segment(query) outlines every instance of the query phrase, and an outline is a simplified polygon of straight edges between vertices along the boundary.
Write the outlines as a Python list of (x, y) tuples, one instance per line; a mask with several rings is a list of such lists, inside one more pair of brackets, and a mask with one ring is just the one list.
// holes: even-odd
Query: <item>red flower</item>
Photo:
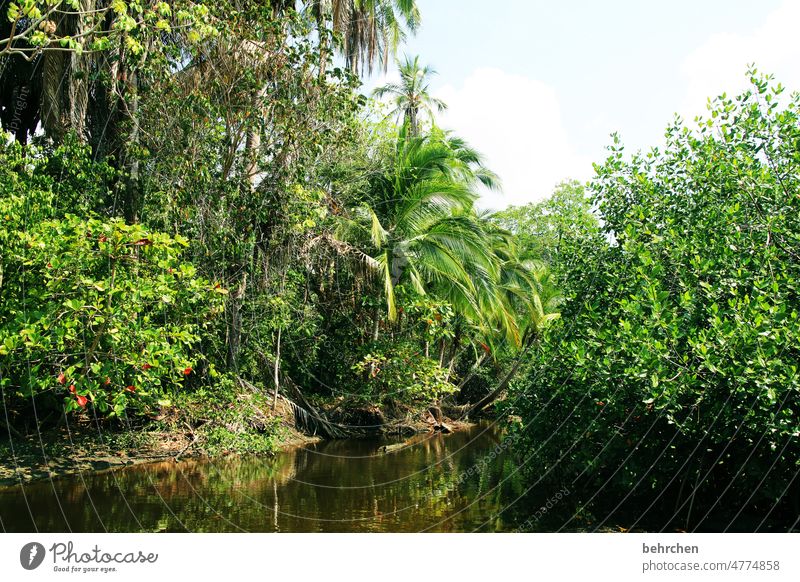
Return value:
[(85, 396), (79, 395), (77, 395), (77, 401), (79, 405), (83, 408), (85, 408), (88, 402), (88, 400)]
[(69, 386), (69, 392), (73, 394), (77, 393), (76, 392), (76, 388), (74, 384), (73, 384)]
[(136, 387), (132, 385), (130, 385), (126, 387), (125, 390), (131, 393), (135, 393), (136, 389)]
[(151, 369), (152, 367), (153, 366), (148, 363), (147, 363), (142, 366), (142, 369), (146, 371), (147, 370)]
[(63, 372), (62, 372), (58, 375), (57, 379), (58, 383), (63, 385), (64, 383), (65, 385), (66, 378)]
[(104, 380), (104, 385), (108, 386), (109, 384), (110, 386), (111, 381), (110, 377), (106, 377), (105, 382)]
[(184, 369), (183, 374), (186, 376), (190, 375), (192, 371), (192, 368), (190, 367), (188, 367)]

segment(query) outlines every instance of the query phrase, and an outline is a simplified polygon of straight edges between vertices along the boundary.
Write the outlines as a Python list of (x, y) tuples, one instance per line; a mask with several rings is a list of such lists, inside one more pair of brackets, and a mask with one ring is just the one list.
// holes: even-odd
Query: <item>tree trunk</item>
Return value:
[[(67, 132), (74, 131), (80, 141), (86, 141), (86, 124), (89, 95), (88, 87), (92, 56), (90, 50), (79, 54), (74, 51), (45, 51), (42, 60), (42, 93), (41, 120), (46, 133), (57, 143), (61, 142)], [(74, 12), (66, 12), (57, 25), (58, 36), (75, 37), (85, 32), (84, 17)], [(77, 9), (83, 13), (94, 12), (95, 0), (80, 0)]]
[(253, 96), (254, 119), (248, 129), (246, 137), (245, 150), (246, 159), (245, 178), (250, 185), (251, 190), (255, 190), (258, 173), (259, 151), (261, 147), (261, 122), (262, 104), (267, 92), (267, 86), (263, 85)]
[(457, 387), (458, 391), (462, 389), (468, 381), (472, 379), (480, 368), (481, 368), (487, 357), (487, 353), (483, 353), (476, 363), (473, 366), (470, 371), (459, 383)]
[(245, 272), (239, 285), (236, 291), (230, 294), (228, 303), (230, 316), (227, 325), (228, 365), (232, 370), (238, 370), (238, 358), (240, 349), (241, 337), (241, 308), (246, 290), (247, 278), (247, 273)]
[(140, 165), (137, 148), (139, 141), (139, 111), (138, 78), (135, 70), (130, 70), (127, 75), (126, 88), (126, 94), (127, 102), (125, 108), (130, 126), (130, 132), (124, 148), (128, 175), (125, 191), (124, 213), (126, 221), (130, 224), (138, 222), (141, 202), (140, 197), (139, 171)]
[[(73, 130), (82, 142), (86, 142), (86, 124), (89, 95), (88, 85), (91, 65), (89, 55), (70, 53), (69, 66), (71, 77), (68, 83), (68, 120), (69, 128)], [(85, 5), (91, 5), (93, 2), (84, 2)]]
[[(374, 343), (378, 341), (379, 337), (380, 312), (376, 310), (374, 315), (372, 337), (372, 342)], [(376, 365), (374, 362), (370, 364), (369, 373), (369, 378), (374, 378), (376, 374)]]
[[(89, 78), (91, 70), (92, 53), (88, 51), (79, 54), (75, 51), (45, 51), (42, 60), (42, 125), (49, 136), (59, 143), (67, 132), (74, 131), (80, 141), (86, 141), (86, 115), (89, 102)], [(80, 14), (92, 14), (96, 7), (96, 0), (81, 0), (78, 4), (78, 12), (66, 11), (57, 24), (57, 32), (59, 36), (77, 37), (86, 32), (86, 18)]]
[(447, 370), (446, 379), (449, 382), (451, 376), (458, 356), (458, 351), (460, 346), (461, 332), (461, 328), (460, 321), (457, 321), (455, 327), (453, 339), (451, 346)]
[(319, 79), (321, 82), (325, 80), (330, 40), (323, 12), (321, 6), (317, 6), (316, 20), (319, 39)]
[(523, 357), (527, 352), (527, 347), (517, 356), (516, 360), (507, 374), (503, 378), (495, 389), (484, 397), (471, 407), (464, 413), (463, 417), (468, 417), (472, 414), (481, 410), (496, 400), (507, 387), (510, 382), (516, 374), (523, 361)]
[(377, 342), (379, 338), (380, 314), (380, 312), (376, 310), (374, 318), (373, 325), (372, 341)]
[(280, 363), (281, 353), (281, 338), (282, 326), (280, 326), (278, 330), (276, 346), (276, 356), (274, 364), (274, 396), (272, 406), (273, 415), (276, 412), (277, 406), (279, 386)]
[(411, 137), (417, 137), (419, 132), (418, 129), (418, 114), (416, 106), (409, 106), (406, 112), (406, 118), (408, 122), (409, 128), (409, 133)]

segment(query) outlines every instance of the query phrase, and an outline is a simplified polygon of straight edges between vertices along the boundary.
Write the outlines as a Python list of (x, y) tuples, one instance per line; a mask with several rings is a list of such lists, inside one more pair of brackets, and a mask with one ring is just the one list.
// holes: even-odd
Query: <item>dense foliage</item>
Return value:
[(577, 251), (576, 246), (594, 237), (599, 231), (598, 221), (592, 209), (592, 205), (583, 185), (576, 181), (567, 181), (558, 185), (547, 199), (538, 203), (532, 203), (519, 207), (513, 207), (494, 213), (492, 217), (500, 226), (514, 233), (519, 247), (524, 258), (543, 262), (560, 271), (566, 270), (568, 262), (572, 260)]
[[(518, 259), (514, 238), (475, 210), (478, 187), (497, 183), (471, 146), (418, 114), (443, 105), (426, 94), (429, 69), (408, 58), (405, 85), (391, 88), (405, 112), (398, 126), (359, 92), (358, 71), (391, 60), (399, 40), (419, 22), (416, 4), (404, 0), (376, 2), (169, 3), (75, 2), (1, 4), (9, 24), (3, 25), (3, 125), (17, 140), (3, 148), (2, 231), (2, 382), (11, 425), (32, 429), (38, 417), (63, 422), (63, 411), (130, 418), (132, 412), (167, 418), (174, 409), (197, 409), (198, 395), (240, 410), (242, 385), (278, 392), (303, 404), (338, 400), (339, 405), (439, 405), (444, 397), (457, 398), (464, 373), (490, 359), (497, 373), (548, 318), (538, 294), (547, 275)], [(206, 423), (208, 410), (187, 424)]]
[[(82, 148), (62, 147), (50, 157), (29, 148), (24, 159), (18, 147), (10, 146), (4, 153), (0, 215), (4, 217), (0, 238), (3, 250), (0, 260), (0, 287), (4, 297), (0, 309), (0, 384), (13, 420), (17, 413), (34, 414), (25, 407), (38, 403), (39, 413), (46, 416), (63, 401), (68, 411), (87, 407), (89, 403), (103, 414), (122, 416), (130, 405), (139, 410), (166, 398), (185, 383), (200, 361), (196, 348), (209, 316), (221, 310), (224, 290), (198, 277), (194, 265), (180, 260), (188, 241), (113, 219), (83, 218), (59, 209), (61, 205), (79, 210), (83, 205), (73, 199), (59, 197), (62, 191), (90, 196), (92, 183), (101, 181), (108, 168), (82, 160)], [(71, 176), (63, 175), (57, 184), (46, 173), (63, 156), (71, 156)]]
[(786, 100), (781, 88), (754, 76), (752, 90), (736, 98), (718, 98), (694, 132), (678, 121), (668, 129), (666, 147), (627, 159), (616, 142), (606, 163), (598, 167), (592, 187), (604, 232), (590, 235), (582, 246), (573, 248), (580, 258), (560, 273), (567, 295), (562, 322), (538, 352), (525, 382), (517, 387), (512, 407), (524, 420), (523, 437), (528, 467), (536, 479), (574, 480), (584, 488), (583, 502), (603, 520), (603, 499), (650, 501), (634, 517), (663, 525), (678, 517), (684, 527), (714, 527), (714, 521), (755, 506), (761, 518), (775, 511), (798, 470), (800, 379), (798, 372), (800, 316), (799, 210), (800, 149), (799, 95)]
[(748, 506), (768, 517), (798, 497), (800, 256), (800, 100), (753, 73), (753, 90), (736, 98), (720, 97), (694, 131), (678, 121), (667, 130), (665, 147), (628, 157), (617, 141), (589, 187), (567, 180), (544, 202), (491, 214), (476, 208), (480, 190), (500, 185), (477, 151), (459, 137), (436, 126), (435, 114), (446, 106), (428, 91), (432, 69), (413, 56), (399, 63), (401, 80), (377, 89), (372, 96), (391, 98), (390, 112), (362, 93), (358, 74), (394, 60), (400, 41), (420, 23), (414, 0), (202, 1), (0, 0), (0, 119), (4, 132), (0, 149), (0, 381), (4, 434), (21, 435), (75, 421), (128, 427), (155, 421), (206, 440), (210, 451), (269, 451), (282, 417), (335, 437), (348, 434), (331, 422), (351, 411), (410, 413), (476, 417), (498, 400), (518, 431), (513, 442), (532, 487), (547, 480), (576, 489), (582, 517), (605, 523), (605, 498), (640, 503), (634, 518), (700, 528)]

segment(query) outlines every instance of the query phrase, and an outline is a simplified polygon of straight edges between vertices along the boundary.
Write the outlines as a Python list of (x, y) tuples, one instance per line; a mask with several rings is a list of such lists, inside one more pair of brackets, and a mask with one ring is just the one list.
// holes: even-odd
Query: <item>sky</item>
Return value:
[[(628, 151), (645, 150), (662, 143), (665, 128), (677, 113), (689, 122), (706, 112), (707, 98), (723, 93), (736, 94), (747, 86), (747, 65), (754, 62), (761, 72), (770, 73), (789, 90), (800, 90), (800, 0), (675, 0), (657, 2), (644, 0), (494, 0), (417, 0), (422, 16), (422, 28), (399, 49), (401, 54), (415, 55), (438, 71), (431, 84), (432, 93), (449, 104), (448, 110), (436, 118), (438, 124), (455, 132), (484, 154), (488, 164), (502, 179), (503, 191), (482, 193), (480, 206), (495, 209), (546, 199), (556, 184), (565, 179), (590, 180), (593, 174), (592, 164), (604, 161), (612, 132), (618, 132)], [(367, 90), (397, 76), (391, 68), (388, 75), (376, 75), (365, 83)]]

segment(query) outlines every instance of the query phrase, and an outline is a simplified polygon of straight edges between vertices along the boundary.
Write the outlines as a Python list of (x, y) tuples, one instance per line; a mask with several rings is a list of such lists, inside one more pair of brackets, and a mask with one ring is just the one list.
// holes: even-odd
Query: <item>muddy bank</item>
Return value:
[[(126, 466), (167, 461), (176, 462), (183, 460), (203, 458), (218, 458), (251, 452), (237, 446), (236, 438), (243, 441), (249, 437), (248, 433), (233, 436), (234, 442), (227, 447), (211, 442), (190, 426), (176, 426), (171, 428), (147, 426), (138, 429), (114, 430), (84, 420), (38, 434), (0, 439), (0, 487), (76, 474), (93, 473)], [(446, 417), (435, 419), (428, 409), (415, 409), (409, 408), (380, 410), (376, 407), (356, 408), (332, 410), (330, 416), (343, 425), (362, 428), (366, 438), (386, 436), (410, 439), (426, 433), (462, 431), (474, 425)], [(271, 437), (269, 450), (258, 450), (255, 454), (270, 455), (276, 452), (309, 445), (323, 440), (320, 436), (301, 433), (296, 429), (288, 410), (281, 410), (280, 406), (276, 418), (278, 425)]]
[[(234, 453), (208, 448), (185, 432), (143, 431), (121, 433), (117, 432), (92, 430), (85, 427), (77, 426), (11, 440), (0, 440), (0, 486), (5, 486), (68, 475), (102, 471), (127, 466), (164, 461), (178, 462), (186, 459), (229, 455)], [(320, 441), (319, 437), (302, 434), (288, 427), (275, 438), (275, 450), (283, 450)]]

